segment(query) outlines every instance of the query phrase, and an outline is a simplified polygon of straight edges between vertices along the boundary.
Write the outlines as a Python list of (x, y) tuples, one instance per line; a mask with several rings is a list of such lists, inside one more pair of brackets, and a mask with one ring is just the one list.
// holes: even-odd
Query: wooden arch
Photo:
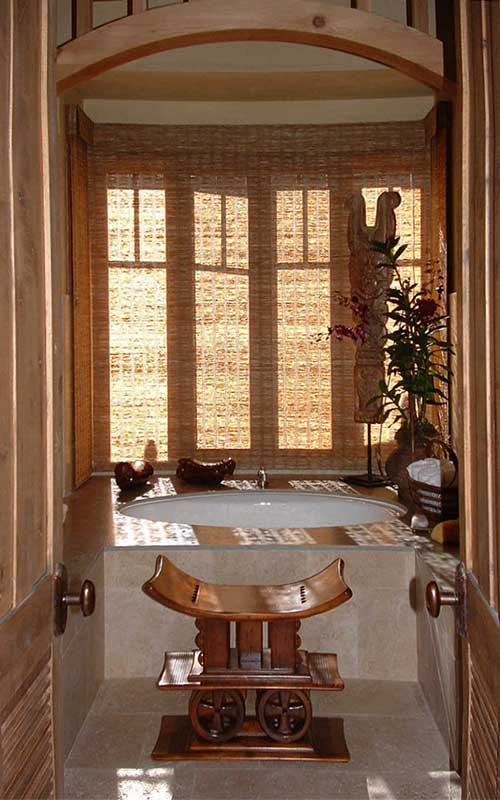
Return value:
[(200, 44), (231, 41), (278, 41), (310, 45), (342, 51), (378, 62), (395, 69), (439, 91), (446, 90), (443, 74), (443, 55), (441, 42), (431, 36), (377, 15), (347, 8), (338, 7), (324, 0), (253, 0), (199, 0), (193, 2), (164, 6), (119, 19), (95, 29), (61, 47), (57, 59), (58, 92), (62, 92), (122, 64), (162, 51)]

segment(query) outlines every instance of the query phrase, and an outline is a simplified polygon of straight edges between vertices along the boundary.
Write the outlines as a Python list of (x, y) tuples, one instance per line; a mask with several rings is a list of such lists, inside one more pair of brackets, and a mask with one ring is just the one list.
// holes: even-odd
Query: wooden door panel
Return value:
[(46, 486), (43, 466), (47, 449), (47, 428), (45, 337), (45, 244), (42, 154), (42, 84), (40, 68), (42, 60), (42, 0), (16, 0), (13, 13), (12, 116), (11, 121), (13, 138), (12, 157), (13, 243), (15, 307), (15, 428), (14, 437), (16, 460), (16, 602), (22, 600), (47, 570), (46, 505)]
[(33, 798), (52, 797), (54, 793), (54, 742), (52, 732), (52, 656), (50, 649), (35, 666), (3, 711), (0, 730), (3, 793), (6, 798)]
[(53, 0), (7, 0), (0, 4), (0, 251), (3, 263), (0, 293), (0, 502), (2, 525), (0, 540), (0, 797), (4, 800), (29, 798), (52, 799), (56, 792), (55, 696), (53, 674), (58, 668), (58, 647), (54, 645), (52, 560), (59, 556), (54, 535), (62, 523), (54, 509), (55, 492), (60, 493), (59, 467), (55, 458), (54, 410), (59, 398), (54, 386), (53, 330), (53, 290), (51, 253), (53, 245), (51, 183), (52, 128), (49, 119), (50, 96), (55, 96), (50, 65), (54, 58), (49, 34)]
[(500, 93), (500, 0), (458, 1), (461, 80), (459, 109), (461, 120), (461, 142), (457, 175), (461, 174), (462, 212), (458, 237), (461, 247), (461, 374), (463, 425), (461, 512), (465, 537), (462, 554), (467, 572), (467, 587), (465, 607), (466, 625), (463, 672), (464, 677), (463, 796), (467, 800), (498, 800), (500, 796), (500, 626), (499, 621), (500, 515), (500, 419), (498, 412), (500, 369), (500, 116), (498, 97)]
[[(12, 562), (14, 526), (14, 420), (13, 397), (14, 364), (12, 356), (13, 330), (13, 298), (11, 278), (13, 267), (11, 249), (12, 210), (9, 172), (5, 169), (0, 169), (0, 250), (3, 260), (0, 284), (0, 367), (1, 371), (0, 390), (0, 469), (2, 476), (0, 483), (0, 506), (2, 510), (2, 518), (3, 530), (0, 536), (0, 617), (8, 612), (13, 603), (13, 585)], [(10, 15), (2, 13), (0, 25), (0, 164), (5, 165), (9, 163), (10, 153), (10, 137), (8, 124), (10, 89), (10, 70), (9, 66), (11, 31), (12, 21)]]
[(467, 584), (467, 623), (468, 627), (467, 664), (469, 699), (467, 733), (465, 741), (466, 755), (465, 796), (474, 800), (488, 800), (499, 797), (498, 771), (499, 767), (498, 760), (500, 749), (500, 633), (498, 615), (490, 607), (482, 594), (476, 581), (469, 576)]

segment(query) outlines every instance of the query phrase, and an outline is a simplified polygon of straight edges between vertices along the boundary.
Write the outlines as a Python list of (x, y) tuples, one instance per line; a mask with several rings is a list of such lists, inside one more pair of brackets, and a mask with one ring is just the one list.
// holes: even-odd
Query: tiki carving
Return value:
[(354, 371), (354, 383), (356, 395), (355, 418), (357, 422), (372, 423), (380, 420), (381, 404), (372, 400), (379, 394), (379, 382), (384, 378), (384, 360), (382, 336), (385, 330), (386, 293), (392, 277), (390, 270), (378, 269), (376, 265), (380, 259), (380, 254), (372, 250), (372, 242), (378, 241), (382, 242), (395, 235), (396, 227), (396, 219), (394, 211), (400, 204), (401, 200), (399, 193), (391, 191), (382, 193), (378, 198), (375, 225), (370, 227), (366, 223), (366, 209), (364, 197), (360, 191), (347, 199), (346, 204), (350, 211), (348, 225), (348, 241), (350, 252), (349, 270), (350, 274), (351, 294), (368, 306), (368, 330), (364, 342), (357, 341)]

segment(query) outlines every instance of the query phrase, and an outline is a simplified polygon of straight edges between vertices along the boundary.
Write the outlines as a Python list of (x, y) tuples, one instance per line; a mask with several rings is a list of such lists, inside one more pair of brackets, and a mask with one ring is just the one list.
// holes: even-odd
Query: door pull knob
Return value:
[(426, 607), (429, 615), (436, 619), (439, 616), (442, 606), (452, 606), (456, 607), (457, 613), (456, 618), (458, 633), (463, 638), (467, 638), (467, 575), (464, 563), (460, 562), (456, 568), (455, 577), (455, 590), (441, 590), (435, 580), (427, 584), (425, 592)]
[(441, 591), (438, 585), (435, 581), (432, 581), (427, 584), (426, 591), (426, 607), (428, 612), (433, 618), (437, 618), (439, 616), (442, 606), (456, 606), (460, 605), (460, 599), (457, 593), (452, 591)]
[(54, 601), (55, 623), (55, 635), (63, 635), (67, 622), (68, 606), (75, 606), (80, 607), (82, 615), (85, 617), (91, 616), (94, 611), (95, 607), (95, 588), (93, 583), (89, 580), (83, 581), (79, 594), (68, 592), (68, 577), (66, 567), (62, 564), (57, 564), (54, 579)]

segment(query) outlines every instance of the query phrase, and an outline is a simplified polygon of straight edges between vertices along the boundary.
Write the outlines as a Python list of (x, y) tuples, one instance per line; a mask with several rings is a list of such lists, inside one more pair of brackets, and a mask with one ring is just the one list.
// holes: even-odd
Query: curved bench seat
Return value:
[(316, 615), (337, 607), (352, 597), (352, 592), (343, 579), (344, 561), (338, 558), (318, 573), (301, 581), (280, 585), (229, 585), (208, 583), (183, 572), (164, 556), (158, 556), (155, 573), (151, 579), (145, 582), (142, 588), (145, 593), (159, 603), (178, 612), (198, 618), (215, 618), (223, 620), (269, 620), (300, 619)]

